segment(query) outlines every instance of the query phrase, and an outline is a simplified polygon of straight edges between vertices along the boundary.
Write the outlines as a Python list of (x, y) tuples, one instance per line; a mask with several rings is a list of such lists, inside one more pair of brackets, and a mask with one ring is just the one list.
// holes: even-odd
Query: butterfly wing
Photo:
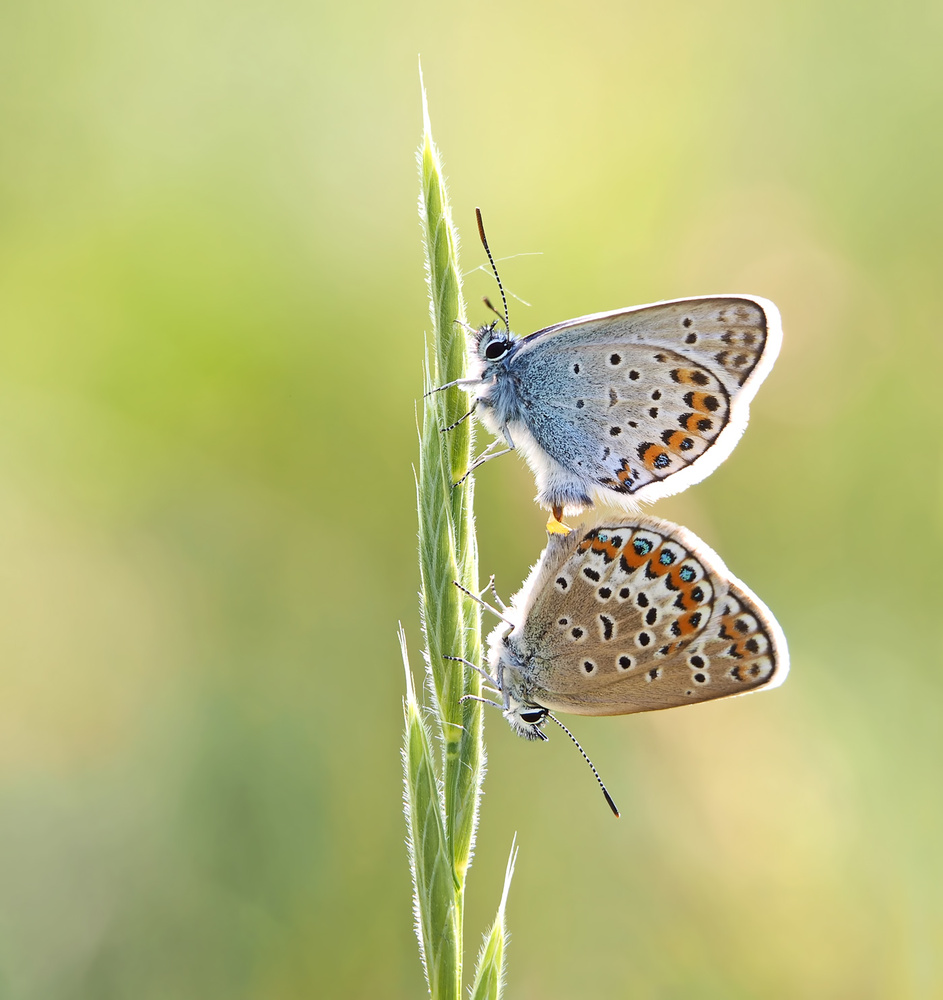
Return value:
[(745, 296), (713, 296), (672, 301), (584, 317), (538, 331), (523, 340), (511, 366), (527, 431), (534, 439), (527, 451), (537, 471), (541, 502), (550, 507), (582, 492), (597, 499), (617, 495), (629, 501), (650, 500), (681, 490), (705, 477), (727, 457), (747, 425), (749, 403), (777, 357), (782, 337), (777, 308), (765, 299)]
[(788, 652), (782, 631), (762, 602), (728, 572), (720, 558), (691, 533), (678, 526), (652, 518), (640, 518), (630, 523), (575, 531), (552, 541), (523, 593), (521, 625), (509, 636), (521, 655), (527, 700), (549, 709), (584, 715), (612, 715), (657, 710), (739, 694), (780, 684), (788, 671)]

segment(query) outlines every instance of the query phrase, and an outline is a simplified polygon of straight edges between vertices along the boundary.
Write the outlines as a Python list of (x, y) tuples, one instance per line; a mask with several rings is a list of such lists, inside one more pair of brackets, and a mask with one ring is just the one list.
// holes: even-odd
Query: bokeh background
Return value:
[[(15, 998), (405, 998), (425, 995), (412, 923), (401, 801), (402, 670), (394, 631), (401, 618), (420, 670), (414, 497), (415, 413), (427, 312), (418, 221), (419, 54), (459, 227), (471, 320), (487, 320), (478, 298), (495, 292), (474, 233), (473, 207), (481, 204), (508, 289), (519, 333), (583, 313), (685, 295), (744, 290), (773, 298), (782, 310), (786, 343), (737, 451), (709, 480), (653, 510), (697, 530), (774, 609), (790, 641), (794, 672), (776, 693), (657, 715), (573, 723), (624, 812), (614, 822), (579, 756), (561, 735), (538, 747), (519, 741), (496, 713), (487, 718), (490, 766), (467, 912), (469, 959), (495, 908), (513, 833), (522, 849), (510, 900), (509, 997), (928, 998), (943, 997), (943, 680), (941, 676), (940, 417), (943, 129), (943, 6), (913, 0), (423, 3), (178, 0), (38, 0), (0, 8), (0, 996)], [(481, 565), (511, 594), (544, 544), (530, 474), (511, 456), (478, 473)]]

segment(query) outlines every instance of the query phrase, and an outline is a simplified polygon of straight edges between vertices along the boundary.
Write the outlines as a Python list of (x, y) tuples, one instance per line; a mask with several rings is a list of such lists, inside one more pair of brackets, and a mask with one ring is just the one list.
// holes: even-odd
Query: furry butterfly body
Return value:
[(788, 651), (781, 628), (767, 608), (700, 539), (682, 527), (656, 518), (639, 517), (621, 522), (574, 530), (566, 535), (551, 535), (547, 548), (489, 638), (488, 675), (503, 699), (503, 713), (517, 733), (531, 740), (543, 736), (540, 730), (552, 710), (584, 715), (616, 715), (664, 709), (779, 686), (788, 673)]

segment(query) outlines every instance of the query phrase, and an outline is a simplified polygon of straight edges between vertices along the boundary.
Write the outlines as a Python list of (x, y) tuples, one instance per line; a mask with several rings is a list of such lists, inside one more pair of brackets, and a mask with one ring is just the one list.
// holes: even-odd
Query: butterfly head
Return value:
[(499, 325), (497, 321), (492, 322), (479, 328), (476, 332), (476, 354), (485, 367), (489, 365), (505, 360), (513, 351), (516, 339), (507, 329)]
[(541, 731), (549, 716), (548, 709), (538, 706), (521, 702), (511, 696), (506, 696), (506, 707), (502, 713), (516, 733), (527, 740), (546, 740), (547, 736)]
[(530, 697), (525, 680), (526, 663), (512, 638), (507, 622), (502, 622), (489, 636), (490, 656), (490, 674), (495, 680), (494, 685), (501, 694), (503, 701), (503, 716), (518, 735), (529, 740), (546, 740), (547, 736), (541, 731), (549, 715), (549, 710), (535, 703)]

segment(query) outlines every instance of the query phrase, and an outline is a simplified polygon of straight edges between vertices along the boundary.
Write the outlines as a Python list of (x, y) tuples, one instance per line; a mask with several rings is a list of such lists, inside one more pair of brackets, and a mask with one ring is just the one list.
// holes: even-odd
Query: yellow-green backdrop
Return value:
[[(495, 711), (486, 720), (490, 767), (466, 914), (470, 954), (494, 911), (513, 832), (522, 849), (509, 904), (511, 998), (935, 998), (943, 996), (943, 680), (941, 676), (941, 359), (943, 7), (914, 0), (422, 3), (177, 0), (40, 0), (2, 6), (0, 25), (0, 995), (18, 1000), (404, 998), (425, 994), (412, 924), (401, 798), (402, 671), (394, 630), (402, 618), (419, 669), (414, 491), (415, 413), (427, 312), (416, 206), (420, 55), (468, 272), (482, 264), (472, 209), (482, 207), (507, 288), (533, 305), (512, 301), (512, 324), (523, 333), (567, 317), (670, 297), (742, 290), (775, 299), (784, 315), (784, 352), (756, 400), (746, 438), (713, 477), (654, 510), (698, 531), (773, 608), (790, 641), (794, 667), (786, 686), (770, 694), (650, 716), (574, 722), (624, 813), (613, 821), (584, 765), (562, 734), (537, 747), (517, 740)], [(481, 558), (505, 595), (515, 590), (545, 539), (529, 473), (511, 456), (477, 474)], [(466, 277), (471, 320), (482, 323), (492, 279), (480, 270)]]

